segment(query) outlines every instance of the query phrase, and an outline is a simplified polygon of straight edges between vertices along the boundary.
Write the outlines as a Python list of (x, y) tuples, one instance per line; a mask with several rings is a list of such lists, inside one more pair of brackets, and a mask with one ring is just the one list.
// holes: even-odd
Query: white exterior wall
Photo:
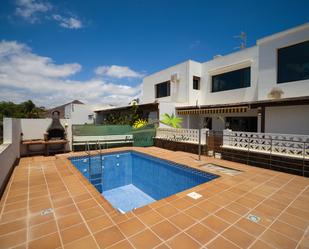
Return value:
[[(170, 115), (174, 114), (175, 115), (176, 115), (175, 108), (180, 105), (176, 103), (160, 102), (158, 107), (159, 111), (159, 120), (163, 119), (162, 118), (162, 115), (166, 113)], [(162, 128), (167, 128), (168, 126), (161, 123), (159, 123), (159, 127)], [(182, 122), (185, 123), (185, 122), (186, 121)], [(182, 126), (184, 127), (183, 124)]]
[[(152, 103), (156, 101), (160, 103), (161, 102), (173, 102), (177, 103), (178, 102), (183, 103), (188, 101), (188, 75), (189, 61), (187, 61), (182, 63), (166, 69), (146, 77), (143, 80), (143, 87), (142, 91), (143, 93), (141, 97), (141, 103), (143, 104), (148, 103)], [(165, 97), (161, 98), (155, 98), (155, 85), (170, 80), (172, 75), (178, 73), (180, 79), (178, 83), (171, 83), (170, 96)]]
[[(187, 105), (195, 105), (198, 103), (199, 105), (220, 104), (244, 102), (257, 100), (257, 88), (258, 68), (257, 47), (254, 47), (215, 59), (205, 63), (201, 63), (190, 60), (148, 76), (143, 79), (143, 93), (141, 99), (141, 103), (162, 102), (168, 102), (181, 103)], [(251, 83), (250, 87), (211, 93), (211, 76), (243, 68), (249, 66), (251, 67)], [(171, 96), (155, 99), (155, 85), (162, 82), (169, 81), (173, 73), (179, 73), (180, 77), (179, 83), (171, 83)], [(193, 90), (193, 76), (201, 77), (200, 90)]]
[[(201, 90), (193, 90), (193, 76), (202, 77), (202, 64), (195, 61), (190, 60), (177, 65), (166, 69), (151, 75), (144, 78), (143, 83), (143, 93), (141, 97), (141, 103), (151, 103), (155, 101), (159, 102), (170, 102), (191, 104), (195, 104), (197, 100), (201, 98)], [(155, 98), (155, 85), (170, 80), (172, 75), (178, 73), (180, 79), (178, 83), (171, 83), (171, 92), (170, 96), (161, 98)]]
[[(202, 102), (203, 97), (202, 82), (202, 64), (198, 62), (193, 61), (189, 61), (188, 80), (187, 85), (188, 83), (188, 101), (189, 105), (201, 104)], [(193, 89), (193, 76), (196, 76), (201, 78), (200, 83), (200, 90), (197, 90)]]
[[(309, 96), (309, 80), (277, 84), (277, 50), (280, 48), (300, 43), (309, 39), (309, 23), (301, 26), (258, 40), (256, 46), (223, 56), (214, 59), (204, 63), (195, 62), (190, 60), (145, 77), (143, 83), (142, 103), (151, 103), (156, 101), (160, 103), (171, 103), (168, 107), (165, 105), (159, 105), (160, 116), (164, 112), (172, 114), (171, 106), (193, 106), (197, 104), (202, 105), (233, 104), (243, 102), (249, 102), (269, 99), (268, 95), (272, 88), (278, 87), (284, 91), (283, 98)], [(212, 76), (251, 66), (250, 87), (216, 92), (212, 92)], [(155, 85), (162, 82), (169, 81), (173, 73), (178, 73), (180, 76), (180, 83), (171, 83), (171, 96), (155, 99)], [(269, 114), (266, 117), (266, 133), (268, 128), (272, 132), (277, 132), (290, 133), (292, 128), (287, 125), (282, 124)], [(183, 127), (188, 128), (195, 128), (198, 126), (196, 117), (183, 115)], [(212, 129), (219, 130), (224, 129), (224, 125), (221, 120), (213, 119)], [(201, 77), (200, 90), (193, 90), (193, 76)], [(237, 114), (231, 114), (231, 116), (257, 116), (259, 121), (260, 119), (256, 111)], [(293, 129), (295, 133), (306, 132), (309, 124), (302, 123), (302, 128), (298, 127)], [(296, 109), (297, 114), (296, 121), (302, 115), (307, 117), (307, 110), (303, 109)], [(287, 109), (286, 115), (293, 117), (291, 109)], [(258, 122), (258, 131), (261, 130), (260, 122)], [(274, 122), (273, 128), (270, 128), (272, 122)]]
[(291, 30), (282, 32), (266, 38), (262, 39), (257, 42), (258, 46), (259, 64), (258, 71), (259, 69), (258, 96), (258, 100), (264, 100), (269, 99), (268, 96), (269, 93), (273, 87), (279, 87), (284, 93), (282, 97), (284, 98), (304, 96), (309, 96), (309, 80), (300, 81), (284, 83), (277, 84), (277, 51), (278, 49), (299, 43), (309, 39), (309, 24), (307, 24)]
[(265, 133), (273, 133), (296, 134), (302, 134), (309, 135), (309, 105), (301, 105), (297, 106), (289, 106), (271, 107), (267, 107), (265, 111)]
[(71, 103), (66, 106), (65, 107), (65, 113), (64, 115), (66, 119), (71, 119), (73, 125), (74, 124), (85, 124), (85, 123), (89, 124), (93, 124), (94, 122), (93, 118), (91, 119), (89, 119), (88, 115), (93, 115), (94, 118), (94, 113), (91, 108), (87, 105), (83, 104), (75, 104)]
[[(257, 100), (257, 90), (258, 68), (257, 47), (253, 47), (238, 52), (217, 58), (203, 64), (203, 68), (202, 97), (202, 105), (223, 104), (245, 102), (249, 101), (253, 101)], [(212, 92), (212, 76), (251, 66), (251, 82), (250, 87), (223, 91), (217, 92)]]
[(69, 103), (71, 104), (66, 105), (64, 111), (64, 118), (69, 119), (71, 118), (72, 114), (72, 108), (73, 104)]
[[(277, 84), (277, 49), (299, 43), (309, 39), (309, 23), (299, 27), (279, 33), (273, 35), (257, 41), (257, 46), (249, 48), (208, 61), (204, 63), (195, 62), (190, 60), (145, 77), (143, 81), (143, 94), (141, 98), (142, 103), (150, 103), (155, 101), (162, 102), (169, 102), (182, 103), (188, 105), (195, 105), (198, 99), (198, 104), (203, 105), (228, 104), (270, 99), (267, 96), (273, 87), (279, 87), (284, 91), (283, 98), (309, 96), (309, 80)], [(217, 92), (211, 92), (212, 83), (211, 76), (251, 66), (251, 83), (250, 87)], [(170, 80), (172, 74), (179, 73), (180, 79), (180, 83), (171, 83), (171, 96), (157, 99), (155, 99), (155, 85), (162, 82)], [(193, 90), (193, 76), (197, 76), (201, 77), (200, 90)]]

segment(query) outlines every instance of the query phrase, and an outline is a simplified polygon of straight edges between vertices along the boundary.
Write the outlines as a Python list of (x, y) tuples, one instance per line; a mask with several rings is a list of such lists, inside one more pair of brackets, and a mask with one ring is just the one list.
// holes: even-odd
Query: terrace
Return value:
[[(89, 249), (93, 248), (172, 249), (309, 249), (309, 39), (309, 23), (263, 37), (259, 36), (283, 27), (307, 21), (304, 4), (280, 4), (280, 11), (275, 3), (268, 3), (263, 20), (271, 19), (276, 12), (279, 25), (272, 22), (271, 29), (262, 30), (263, 22), (253, 18), (247, 26), (251, 31), (247, 48), (247, 34), (243, 31), (236, 38), (240, 40), (239, 51), (231, 51), (226, 36), (212, 35), (212, 31), (237, 30), (239, 23), (236, 12), (256, 17), (266, 4), (247, 9), (247, 4), (237, 3), (226, 11), (219, 5), (182, 3), (149, 4), (141, 3), (113, 5), (111, 0), (101, 4), (62, 4), (58, 1), (13, 1), (2, 9), (1, 16), (10, 17), (3, 30), (4, 38), (0, 43), (0, 82), (3, 101), (0, 105), (0, 155), (0, 249)], [(33, 98), (38, 104), (51, 105), (77, 96), (83, 98), (86, 104), (77, 100), (47, 110), (37, 106), (30, 100), (17, 104), (10, 102)], [(159, 26), (153, 25), (152, 16), (162, 9), (171, 10), (169, 15), (161, 15)], [(168, 34), (168, 41), (161, 46), (163, 40), (158, 33)], [(137, 26), (138, 33), (120, 31)], [(172, 65), (179, 57), (192, 59)], [(191, 32), (205, 29), (205, 24), (212, 20), (206, 32)], [(221, 52), (208, 44), (223, 45)], [(151, 37), (151, 42), (147, 45), (141, 37)], [(57, 58), (50, 57), (51, 51), (57, 51)], [(87, 53), (75, 53), (84, 49), (86, 43)], [(231, 21), (227, 27), (226, 20), (234, 20), (236, 28)], [(113, 39), (126, 41), (125, 46)], [(71, 29), (68, 34), (59, 28)], [(217, 15), (216, 7), (225, 17)], [(15, 40), (5, 39), (6, 33)], [(197, 54), (206, 50), (206, 56)]]
[[(127, 150), (137, 151), (202, 170), (207, 171), (205, 164), (210, 163), (234, 169), (241, 170), (241, 174), (231, 175), (219, 171), (213, 172), (221, 177), (135, 210), (122, 214), (112, 207), (94, 187), (67, 159), (71, 156), (86, 155), (85, 152), (75, 152), (47, 157), (37, 156), (21, 158), (11, 177), (1, 200), (0, 231), (0, 248), (195, 248), (264, 248), (308, 248), (309, 240), (308, 226), (309, 222), (309, 213), (307, 209), (309, 201), (309, 179), (303, 177), (204, 156), (201, 161), (197, 161), (197, 155), (180, 151), (175, 152), (155, 147), (122, 147), (104, 150), (104, 153)], [(202, 197), (196, 200), (186, 195), (191, 192), (199, 193)]]

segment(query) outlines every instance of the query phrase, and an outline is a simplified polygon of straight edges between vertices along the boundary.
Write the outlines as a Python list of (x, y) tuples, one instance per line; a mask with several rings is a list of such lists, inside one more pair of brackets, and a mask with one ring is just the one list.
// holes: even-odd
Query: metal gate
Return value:
[(207, 155), (209, 156), (213, 156), (220, 155), (220, 157), (222, 152), (223, 136), (223, 131), (219, 131), (209, 130), (207, 133), (206, 137), (207, 139)]

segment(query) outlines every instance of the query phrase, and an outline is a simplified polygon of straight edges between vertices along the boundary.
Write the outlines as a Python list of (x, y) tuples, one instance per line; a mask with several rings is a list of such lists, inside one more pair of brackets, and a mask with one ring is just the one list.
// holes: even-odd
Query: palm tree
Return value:
[(24, 102), (20, 105), (22, 105), (23, 112), (26, 118), (38, 118), (42, 116), (43, 116), (44, 112), (45, 112), (44, 108), (40, 107), (37, 107), (31, 100), (27, 100), (29, 101)]
[(27, 115), (28, 114), (32, 113), (35, 107), (35, 104), (30, 100), (27, 101), (23, 103), (24, 107), (24, 111)]
[(166, 125), (170, 126), (174, 128), (181, 128), (181, 124), (183, 120), (183, 119), (174, 115), (175, 114), (170, 115), (166, 113), (162, 115), (163, 119), (159, 121), (162, 123)]

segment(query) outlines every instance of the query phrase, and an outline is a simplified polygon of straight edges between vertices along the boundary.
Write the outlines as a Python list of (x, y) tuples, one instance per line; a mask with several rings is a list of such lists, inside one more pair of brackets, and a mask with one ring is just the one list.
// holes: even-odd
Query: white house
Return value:
[(51, 117), (53, 111), (59, 111), (60, 115), (60, 118), (65, 119), (70, 119), (72, 124), (93, 124), (94, 122), (94, 112), (92, 107), (88, 105), (87, 105), (82, 102), (78, 100), (73, 101), (60, 106), (55, 107), (49, 110), (48, 111), (47, 117)]
[(173, 113), (184, 118), (183, 128), (197, 128), (200, 124), (214, 130), (222, 130), (226, 128), (243, 131), (300, 134), (309, 134), (309, 23), (259, 39), (255, 46), (222, 56), (215, 56), (212, 60), (201, 63), (189, 60), (143, 78), (143, 93), (141, 97), (141, 104), (158, 103), (159, 115), (166, 113)]
[(83, 104), (71, 104), (73, 103), (70, 104), (65, 106), (65, 114), (64, 118), (66, 119), (70, 119), (73, 125), (74, 124), (93, 124), (94, 122), (94, 113), (91, 107), (87, 105)]

